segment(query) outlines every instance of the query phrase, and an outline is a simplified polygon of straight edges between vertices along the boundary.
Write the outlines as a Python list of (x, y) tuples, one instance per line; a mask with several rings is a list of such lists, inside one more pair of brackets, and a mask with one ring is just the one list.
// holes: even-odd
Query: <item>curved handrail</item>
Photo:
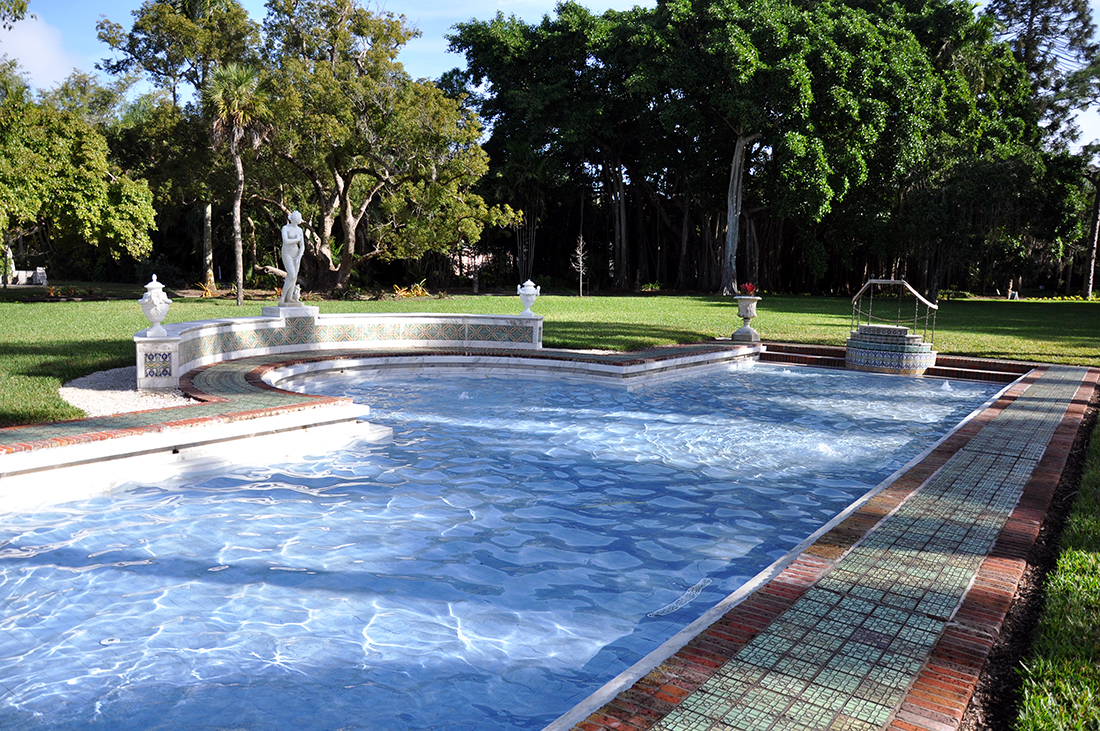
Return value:
[[(913, 314), (911, 318), (903, 318), (906, 323), (911, 322), (913, 330), (923, 323), (923, 337), (928, 338), (931, 328), (931, 337), (929, 342), (933, 342), (935, 337), (935, 321), (938, 305), (929, 301), (904, 280), (890, 279), (869, 279), (852, 299), (852, 327), (854, 332), (864, 316), (869, 325), (874, 318), (882, 322), (893, 320), (900, 326), (903, 321), (901, 310), (901, 302), (904, 290), (908, 290), (915, 298)], [(872, 313), (876, 285), (894, 286), (905, 289), (898, 292), (898, 310), (896, 318), (874, 317)], [(863, 297), (870, 290), (867, 310), (863, 309)], [(922, 316), (918, 310), (922, 303), (926, 309)]]
[(910, 292), (922, 303), (927, 307), (934, 310), (938, 310), (938, 305), (930, 302), (904, 280), (871, 279), (867, 281), (859, 291), (852, 299), (852, 304), (855, 305), (869, 287), (876, 284), (901, 285), (905, 287)]

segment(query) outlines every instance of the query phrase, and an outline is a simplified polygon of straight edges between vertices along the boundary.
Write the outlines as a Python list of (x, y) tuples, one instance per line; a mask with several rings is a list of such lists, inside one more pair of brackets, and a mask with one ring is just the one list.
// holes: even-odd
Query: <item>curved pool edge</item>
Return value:
[[(180, 389), (196, 403), (178, 407), (0, 429), (0, 512), (18, 512), (102, 494), (133, 480), (135, 474), (151, 479), (216, 469), (231, 463), (268, 462), (335, 448), (357, 441), (380, 441), (392, 432), (367, 421), (369, 409), (345, 399), (304, 394), (272, 385), (295, 374), (369, 367), (404, 370), (461, 368), (524, 373), (538, 377), (583, 377), (624, 384), (630, 387), (700, 369), (726, 367), (733, 362), (754, 360), (765, 348), (761, 345), (732, 344), (715, 341), (625, 353), (597, 353), (550, 349), (522, 351), (504, 348), (411, 348), (364, 350), (356, 348), (320, 352), (267, 354), (214, 363), (190, 371), (180, 379)], [(256, 457), (240, 458), (244, 451)]]

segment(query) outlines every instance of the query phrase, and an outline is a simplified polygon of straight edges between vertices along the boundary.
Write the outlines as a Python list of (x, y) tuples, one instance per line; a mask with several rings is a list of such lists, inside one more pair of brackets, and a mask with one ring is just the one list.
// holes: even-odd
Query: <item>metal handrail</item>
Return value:
[[(915, 296), (914, 313), (911, 319), (907, 318), (904, 322), (912, 322), (913, 330), (917, 329), (918, 324), (923, 319), (923, 337), (930, 343), (934, 342), (935, 330), (935, 317), (939, 306), (929, 301), (904, 280), (884, 279), (872, 279), (867, 281), (852, 299), (853, 310), (851, 327), (854, 332), (865, 315), (867, 324), (874, 319), (884, 323), (894, 320), (899, 327), (903, 322), (901, 314), (902, 292), (898, 294), (898, 308), (896, 318), (873, 317), (874, 285), (900, 286)], [(863, 296), (870, 289), (869, 303), (866, 311), (861, 307)], [(923, 318), (919, 315), (919, 308), (922, 303), (926, 308)], [(931, 317), (931, 334), (929, 338), (929, 321)]]
[(918, 299), (922, 303), (932, 310), (938, 310), (938, 304), (933, 304), (926, 299), (916, 290), (904, 280), (871, 279), (866, 282), (858, 293), (852, 298), (852, 304), (855, 305), (857, 301), (870, 286), (876, 284), (902, 285)]

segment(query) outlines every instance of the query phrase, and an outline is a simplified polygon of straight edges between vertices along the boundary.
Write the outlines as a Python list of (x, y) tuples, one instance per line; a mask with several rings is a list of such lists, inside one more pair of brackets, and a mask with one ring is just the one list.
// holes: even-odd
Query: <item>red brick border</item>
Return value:
[[(573, 727), (573, 731), (644, 731), (652, 727), (786, 610), (829, 570), (833, 565), (962, 448), (975, 435), (1041, 376), (1048, 367), (1043, 365), (1009, 388), (998, 400), (949, 437), (921, 461), (811, 545), (780, 574), (736, 606), (671, 657), (610, 702)], [(1090, 398), (1100, 379), (1100, 369), (1090, 369), (1025, 490), (1019, 504), (982, 566), (953, 623), (940, 639), (888, 728), (898, 731), (954, 731), (963, 715), (1023, 573), (1024, 558), (1032, 546)]]
[(999, 635), (1027, 566), (1027, 557), (1037, 538), (1091, 397), (1100, 383), (1100, 369), (1092, 368), (1088, 372), (1024, 490), (1017, 506), (999, 535), (988, 557), (983, 562), (952, 623), (939, 640), (888, 728), (900, 731), (952, 731), (958, 727), (974, 693), (981, 673)]

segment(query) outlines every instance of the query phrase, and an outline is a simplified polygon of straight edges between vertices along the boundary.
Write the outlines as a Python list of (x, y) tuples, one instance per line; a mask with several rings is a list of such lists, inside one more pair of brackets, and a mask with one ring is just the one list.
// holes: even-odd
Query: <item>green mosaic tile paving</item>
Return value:
[(960, 603), (970, 580), (994, 544), (1086, 372), (1083, 368), (1053, 367), (1002, 412), (861, 543), (841, 559), (832, 570), (704, 684), (700, 689), (653, 727), (657, 731), (775, 731), (798, 728), (867, 731), (885, 726)]

